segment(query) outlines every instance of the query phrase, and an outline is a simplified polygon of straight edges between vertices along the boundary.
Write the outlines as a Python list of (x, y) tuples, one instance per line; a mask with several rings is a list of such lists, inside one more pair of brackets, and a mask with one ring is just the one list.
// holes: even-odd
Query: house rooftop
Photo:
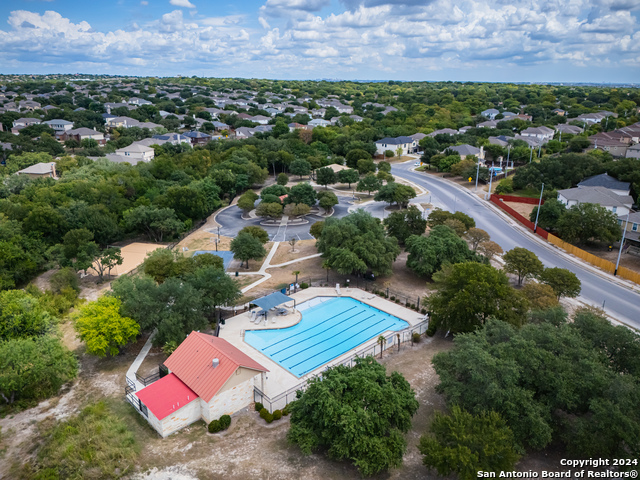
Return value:
[(568, 200), (572, 200), (581, 203), (592, 203), (604, 206), (625, 206), (630, 207), (633, 203), (633, 198), (629, 195), (618, 195), (606, 188), (602, 187), (588, 187), (575, 188), (559, 190), (557, 195), (561, 195)]
[(414, 142), (414, 139), (408, 136), (401, 136), (393, 138), (391, 137), (387, 137), (377, 141), (374, 143), (380, 144), (395, 145), (399, 145), (403, 144), (412, 143)]
[(18, 171), (17, 173), (32, 174), (42, 175), (49, 174), (55, 172), (55, 162), (51, 162), (49, 163), (38, 163), (34, 165), (30, 166)]
[(608, 175), (608, 173), (592, 176), (585, 179), (578, 183), (578, 187), (602, 187), (610, 189), (618, 190), (622, 190), (629, 191), (630, 187), (630, 183), (620, 181), (615, 178)]
[(198, 395), (172, 373), (171, 373), (137, 392), (136, 395), (159, 421), (198, 398)]
[[(246, 368), (262, 372), (269, 371), (246, 354), (225, 340), (220, 338), (193, 331), (178, 347), (164, 363), (167, 368), (206, 402), (208, 403), (236, 371), (240, 367)], [(218, 359), (218, 365), (213, 367), (213, 359)]]

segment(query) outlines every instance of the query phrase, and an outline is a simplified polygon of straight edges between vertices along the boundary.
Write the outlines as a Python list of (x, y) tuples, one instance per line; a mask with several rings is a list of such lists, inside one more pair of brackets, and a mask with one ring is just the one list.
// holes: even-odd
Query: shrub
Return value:
[(396, 297), (395, 302), (397, 304), (401, 303), (400, 302), (400, 299), (397, 299)]
[(282, 411), (282, 415), (284, 416), (288, 416), (290, 412), (290, 405), (292, 404), (287, 404)]
[(437, 329), (435, 324), (434, 323), (430, 323), (426, 333), (427, 336), (431, 337), (435, 335)]
[(231, 422), (231, 417), (228, 415), (222, 415), (219, 420), (222, 430), (226, 430), (230, 426)]
[(255, 404), (255, 411), (260, 412), (264, 409), (263, 403), (257, 402)]
[(278, 420), (282, 418), (282, 411), (280, 410), (275, 410), (273, 413), (273, 420)]
[(303, 282), (300, 284), (300, 288), (302, 289), (306, 289), (309, 288), (309, 284), (305, 282)]
[(513, 193), (514, 190), (513, 186), (513, 182), (512, 178), (504, 178), (506, 179), (501, 180), (495, 190), (495, 193), (500, 194), (504, 194)]
[(208, 427), (208, 431), (211, 433), (217, 433), (221, 431), (223, 429), (219, 420), (214, 420), (209, 423)]
[(260, 415), (268, 424), (272, 423), (274, 419), (274, 415), (268, 412), (269, 411), (265, 408), (264, 408), (260, 411)]
[(395, 301), (396, 299), (396, 297), (392, 295), (390, 298), (391, 301)]
[(413, 343), (419, 343), (421, 339), (421, 335), (417, 332), (414, 332), (412, 335), (412, 339)]
[(426, 308), (422, 308), (421, 311), (422, 314), (426, 315), (427, 311)]

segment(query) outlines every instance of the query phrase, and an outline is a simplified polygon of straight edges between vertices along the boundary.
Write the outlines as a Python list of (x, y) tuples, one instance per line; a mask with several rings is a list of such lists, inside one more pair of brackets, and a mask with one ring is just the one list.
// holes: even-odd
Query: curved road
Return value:
[(532, 234), (527, 234), (512, 226), (500, 215), (487, 206), (474, 194), (444, 180), (421, 173), (412, 171), (413, 161), (402, 164), (392, 164), (392, 174), (417, 184), (429, 190), (434, 205), (450, 211), (460, 211), (473, 217), (478, 227), (490, 234), (492, 240), (497, 243), (506, 251), (518, 246), (523, 247), (535, 253), (545, 266), (569, 269), (576, 274), (582, 283), (580, 299), (589, 304), (601, 307), (605, 301), (605, 311), (614, 318), (635, 328), (640, 330), (640, 294), (607, 279), (605, 273), (597, 273), (570, 259), (567, 255), (557, 252), (551, 247), (533, 238)]

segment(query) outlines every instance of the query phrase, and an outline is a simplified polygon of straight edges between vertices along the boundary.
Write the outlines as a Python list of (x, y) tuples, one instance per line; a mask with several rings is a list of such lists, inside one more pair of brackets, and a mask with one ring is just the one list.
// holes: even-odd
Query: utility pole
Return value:
[(615, 269), (614, 272), (614, 276), (618, 275), (617, 274), (618, 269), (622, 251), (624, 243), (626, 232), (629, 220), (630, 212), (629, 210), (625, 224), (621, 241)]
[(477, 171), (475, 185), (475, 192), (477, 192), (478, 185), (479, 169), (480, 163), (478, 158), (477, 165)]
[(542, 183), (542, 185), (540, 197), (537, 211), (536, 216), (533, 232), (536, 233), (537, 229), (539, 215), (541, 206), (541, 202), (543, 194), (544, 188), (544, 183)]
[(490, 181), (488, 198), (490, 201), (491, 196), (492, 180), (494, 174), (494, 170), (493, 169), (494, 165), (492, 161), (492, 165), (490, 170), (489, 171), (490, 177)]
[(530, 159), (529, 163), (531, 163), (532, 159), (533, 147), (532, 145), (530, 148)]
[(509, 143), (508, 148), (508, 154), (506, 162), (505, 177), (505, 179), (508, 175), (509, 164), (510, 152), (511, 145)]

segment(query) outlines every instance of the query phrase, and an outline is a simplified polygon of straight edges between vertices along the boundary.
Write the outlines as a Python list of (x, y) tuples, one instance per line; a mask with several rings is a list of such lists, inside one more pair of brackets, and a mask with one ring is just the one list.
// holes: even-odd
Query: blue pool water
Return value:
[(245, 331), (245, 341), (258, 350), (298, 377), (302, 376), (326, 363), (388, 330), (398, 331), (408, 327), (408, 323), (394, 316), (351, 298), (317, 297), (296, 307), (302, 314), (302, 320), (294, 326), (282, 329), (255, 330)]

